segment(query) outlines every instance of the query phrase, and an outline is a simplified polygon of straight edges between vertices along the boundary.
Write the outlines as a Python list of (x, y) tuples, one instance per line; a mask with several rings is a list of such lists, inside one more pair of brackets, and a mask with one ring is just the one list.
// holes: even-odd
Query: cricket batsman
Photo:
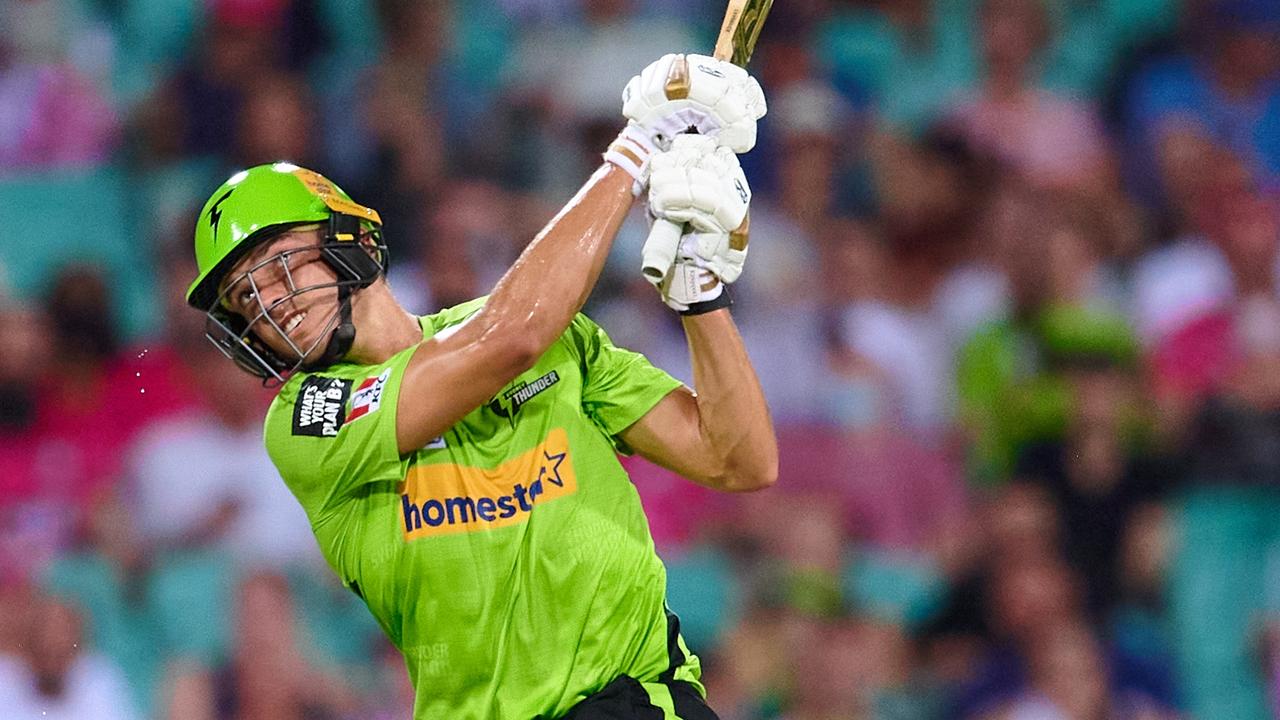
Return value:
[[(777, 447), (766, 403), (730, 313), (725, 284), (738, 276), (747, 251), (741, 232), (751, 195), (734, 153), (749, 150), (766, 104), (759, 86), (743, 69), (708, 56), (668, 54), (645, 69), (624, 90), (625, 127), (589, 180), (532, 241), (488, 296), (420, 318), (401, 308), (388, 289), (380, 218), (321, 175), (285, 162), (240, 171), (214, 192), (198, 216), (194, 239), (199, 274), (187, 293), (188, 303), (208, 314), (209, 337), (243, 369), (280, 388), (265, 421), (265, 444), (281, 476), (306, 511), (323, 555), (345, 585), (358, 594), (404, 657), (417, 694), (413, 718), (714, 719), (700, 681), (700, 663), (680, 636), (677, 618), (665, 607), (665, 577), (637, 493), (616, 456), (633, 452), (705, 486), (727, 491), (764, 489), (776, 480)], [(596, 282), (614, 237), (634, 201), (648, 188), (648, 212), (685, 228), (672, 265), (659, 284), (659, 299), (681, 314), (695, 370), (692, 390), (636, 354), (619, 348), (580, 309)]]

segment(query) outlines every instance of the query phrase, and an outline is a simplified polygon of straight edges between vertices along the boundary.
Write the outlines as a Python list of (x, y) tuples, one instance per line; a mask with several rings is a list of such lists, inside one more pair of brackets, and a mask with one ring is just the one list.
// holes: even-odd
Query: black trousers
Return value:
[(675, 680), (658, 683), (642, 683), (632, 677), (623, 675), (608, 684), (600, 691), (588, 697), (573, 707), (563, 720), (672, 720), (720, 720), (692, 684)]

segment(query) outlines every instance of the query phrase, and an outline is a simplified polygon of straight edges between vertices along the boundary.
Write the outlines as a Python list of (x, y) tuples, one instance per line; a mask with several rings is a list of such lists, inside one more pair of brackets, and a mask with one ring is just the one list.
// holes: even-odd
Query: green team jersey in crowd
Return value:
[[(599, 326), (580, 314), (539, 361), (441, 436), (403, 457), (397, 450), (396, 415), (402, 376), (415, 348), (406, 349), (379, 365), (338, 364), (320, 372), (295, 374), (281, 389), (266, 418), (266, 447), (286, 483), (303, 506), (325, 557), (344, 583), (359, 595), (404, 657), (416, 692), (414, 718), (551, 718), (562, 714), (624, 673), (645, 683), (687, 680), (701, 693), (699, 660), (687, 650), (664, 603), (666, 578), (636, 492), (616, 455), (627, 450), (616, 436), (681, 384), (637, 354), (613, 346)], [(419, 319), (426, 338), (460, 324), (481, 307), (484, 298)], [(433, 402), (429, 391), (406, 402)]]

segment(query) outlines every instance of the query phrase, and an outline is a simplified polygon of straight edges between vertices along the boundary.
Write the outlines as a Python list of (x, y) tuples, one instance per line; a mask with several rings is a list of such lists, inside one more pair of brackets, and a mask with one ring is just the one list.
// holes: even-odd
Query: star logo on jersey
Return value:
[(543, 454), (545, 462), (539, 469), (538, 477), (536, 482), (540, 482), (544, 480), (559, 487), (563, 487), (564, 481), (560, 474), (560, 467), (567, 456), (567, 451), (553, 454), (544, 449)]

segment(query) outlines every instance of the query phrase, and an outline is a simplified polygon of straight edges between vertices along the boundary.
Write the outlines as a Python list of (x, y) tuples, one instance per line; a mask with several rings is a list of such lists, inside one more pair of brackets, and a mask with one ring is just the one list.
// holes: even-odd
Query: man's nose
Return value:
[(257, 293), (259, 299), (264, 310), (274, 316), (279, 316), (283, 309), (283, 302), (289, 295), (288, 288), (284, 282), (272, 281), (266, 284), (258, 286)]

